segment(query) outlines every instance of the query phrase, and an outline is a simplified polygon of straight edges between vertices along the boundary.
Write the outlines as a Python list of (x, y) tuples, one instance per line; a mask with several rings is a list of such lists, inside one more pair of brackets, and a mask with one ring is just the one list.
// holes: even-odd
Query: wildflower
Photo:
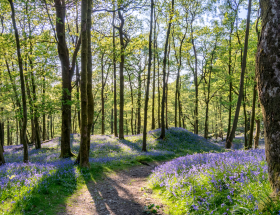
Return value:
[(194, 210), (198, 210), (199, 209), (198, 206), (194, 205), (192, 205), (192, 206)]

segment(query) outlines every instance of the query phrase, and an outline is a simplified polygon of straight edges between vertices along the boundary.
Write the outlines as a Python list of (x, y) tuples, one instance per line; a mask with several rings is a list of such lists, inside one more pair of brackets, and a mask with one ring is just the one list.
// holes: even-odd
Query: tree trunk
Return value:
[(166, 129), (168, 129), (168, 102), (167, 104), (168, 98), (168, 83), (170, 72), (170, 45), (169, 43), (168, 56), (168, 70), (166, 82), (166, 90), (165, 103), (166, 107), (165, 108), (166, 113), (165, 116), (166, 120), (165, 121), (166, 124), (165, 125)]
[[(77, 89), (77, 93), (76, 97), (79, 102), (80, 98), (80, 80), (79, 67), (77, 63), (76, 65), (76, 80), (77, 78), (76, 83)], [(81, 117), (80, 108), (78, 105), (78, 114), (77, 112), (78, 116), (78, 124), (80, 130), (81, 122)]]
[[(41, 140), (40, 135), (38, 118), (39, 116), (38, 112), (37, 105), (35, 105), (35, 103), (37, 100), (36, 91), (35, 80), (33, 72), (33, 66), (31, 66), (32, 71), (31, 74), (31, 78), (33, 94), (33, 99), (34, 105), (33, 103), (34, 111), (34, 123), (35, 127), (34, 125), (35, 136), (36, 140), (35, 139), (36, 144), (35, 145), (36, 149), (41, 149)], [(30, 61), (31, 63), (31, 60)]]
[(256, 132), (254, 138), (254, 149), (257, 149), (259, 145), (259, 141), (260, 127), (260, 120), (258, 119), (255, 120), (256, 124)]
[(8, 119), (7, 121), (7, 146), (11, 145), (10, 144), (10, 124)]
[(87, 69), (88, 69), (88, 28), (87, 22), (88, 4), (88, 0), (82, 0), (81, 7), (81, 87), (81, 122), (81, 131), (80, 156), (80, 166), (83, 167), (89, 168), (90, 166), (89, 162), (88, 141), (88, 137), (87, 133), (88, 129), (88, 99), (87, 90), (88, 84), (87, 79), (88, 73)]
[(240, 79), (240, 85), (238, 98), (235, 115), (233, 124), (229, 135), (226, 141), (226, 148), (231, 148), (232, 144), (232, 141), (235, 135), (235, 133), (237, 126), (240, 109), (241, 104), (243, 97), (244, 78), (245, 71), (246, 67), (247, 51), (248, 47), (248, 42), (250, 26), (250, 22), (251, 6), (251, 1), (253, 0), (249, 0), (248, 11), (246, 29), (245, 39), (244, 48), (244, 53), (242, 63), (242, 69)]
[(156, 80), (155, 82), (156, 78), (156, 23), (155, 8), (153, 8), (154, 12), (153, 10), (154, 16), (154, 26), (153, 49), (154, 49), (153, 52), (153, 87), (152, 104), (152, 125), (151, 129), (154, 130), (155, 128), (155, 91), (156, 85), (155, 87)]
[(2, 131), (3, 127), (3, 124), (0, 120), (0, 166), (6, 163), (5, 162), (5, 161), (3, 153), (4, 151), (3, 136), (2, 138), (3, 133)]
[(244, 138), (245, 142), (244, 147), (246, 149), (248, 149), (247, 133), (247, 117), (246, 108), (245, 99), (243, 99), (243, 103), (244, 117)]
[(101, 60), (101, 84), (102, 82), (101, 91), (101, 110), (102, 114), (101, 127), (101, 134), (104, 135), (105, 129), (105, 124), (104, 124), (105, 119), (104, 104), (104, 89), (105, 85), (104, 80), (104, 64), (103, 66), (104, 53), (102, 53)]
[[(146, 93), (145, 97), (144, 116), (144, 121), (143, 136), (143, 140), (142, 151), (147, 151), (146, 145), (147, 131), (147, 125), (148, 109), (149, 93), (151, 69), (152, 53), (152, 39), (153, 21), (153, 12), (154, 12), (153, 8), (154, 4), (153, 0), (151, 0), (151, 10), (150, 21), (150, 25), (149, 44), (149, 52), (148, 71), (147, 78)], [(153, 105), (153, 111), (152, 109), (153, 114), (152, 118), (153, 124), (153, 126), (155, 126), (154, 119), (154, 103)], [(153, 95), (153, 104), (154, 102), (154, 93)], [(155, 73), (155, 67), (154, 69), (154, 75)]]
[(114, 127), (113, 122), (114, 116), (113, 118), (114, 110), (112, 107), (111, 112), (111, 133), (113, 136), (114, 132)]
[(89, 158), (90, 146), (90, 132), (92, 127), (94, 114), (93, 108), (94, 110), (94, 105), (92, 89), (92, 59), (91, 40), (91, 33), (92, 21), (91, 17), (92, 11), (92, 0), (88, 0), (87, 20), (87, 46), (88, 50), (87, 57), (87, 94), (88, 104), (87, 102), (88, 107), (87, 112), (88, 112), (88, 116), (87, 135), (87, 144), (88, 156)]
[(46, 78), (44, 74), (43, 85), (43, 117), (42, 115), (43, 119), (43, 138), (42, 138), (44, 142), (46, 139), (46, 122), (45, 107), (45, 84)]
[(120, 69), (120, 97), (119, 124), (119, 139), (124, 139), (124, 70), (125, 52), (124, 33), (123, 35), (124, 20), (123, 15), (120, 10), (118, 10), (118, 14), (120, 21), (120, 27), (118, 28), (119, 32), (120, 41), (121, 49), (120, 56), (121, 54)]
[(197, 134), (198, 134), (198, 89), (197, 72), (198, 62), (196, 49), (195, 42), (193, 34), (193, 21), (195, 20), (192, 20), (191, 27), (191, 35), (192, 45), (194, 53), (195, 59), (194, 78), (195, 92), (195, 105), (194, 116), (195, 120), (194, 125), (194, 133)]
[(280, 2), (271, 0), (260, 0), (261, 15), (262, 23), (262, 28), (260, 40), (258, 46), (256, 57), (256, 75), (259, 99), (260, 101), (263, 115), (265, 136), (265, 151), (268, 168), (269, 179), (273, 191), (273, 195), (277, 195), (279, 198), (280, 184), (280, 155), (279, 151), (280, 147), (280, 138), (279, 134), (280, 126), (279, 122), (280, 120), (280, 113), (279, 109), (280, 105), (280, 83), (279, 79), (280, 77), (279, 73), (280, 69), (279, 62), (280, 61), (279, 54), (279, 43), (280, 37), (279, 30), (280, 16), (279, 18), (280, 10)]
[(142, 97), (141, 93), (142, 93), (141, 89), (142, 85), (141, 78), (141, 71), (142, 73), (141, 69), (138, 73), (138, 91), (137, 106), (137, 134), (140, 134), (141, 132), (141, 97)]
[(77, 44), (73, 54), (72, 61), (72, 68), (70, 65), (69, 55), (69, 51), (67, 45), (65, 31), (65, 22), (66, 8), (65, 0), (54, 0), (54, 6), (56, 9), (56, 33), (58, 53), (61, 65), (62, 73), (62, 114), (61, 121), (62, 119), (61, 134), (61, 151), (60, 158), (66, 158), (74, 156), (74, 155), (71, 151), (70, 139), (71, 127), (71, 95), (72, 89), (71, 82), (75, 66), (77, 54), (80, 47), (80, 38)]
[(167, 51), (169, 43), (169, 38), (171, 26), (173, 16), (174, 8), (174, 0), (172, 0), (172, 4), (170, 14), (170, 19), (168, 25), (167, 33), (166, 37), (164, 53), (163, 64), (163, 92), (162, 97), (161, 114), (161, 132), (160, 139), (164, 139), (165, 137), (165, 124), (164, 115), (165, 101), (165, 97), (166, 91), (165, 93), (166, 85), (166, 71), (167, 55)]
[(254, 84), (253, 93), (253, 97), (252, 112), (251, 118), (250, 129), (249, 144), (248, 144), (249, 149), (251, 149), (253, 145), (253, 132), (254, 128), (255, 114), (255, 110), (256, 98), (257, 92), (256, 87), (256, 83)]
[(11, 6), (12, 16), (13, 27), (15, 32), (16, 44), (17, 50), (18, 62), (20, 73), (21, 92), (22, 96), (23, 117), (22, 120), (22, 133), (21, 144), (23, 144), (24, 152), (23, 161), (24, 163), (28, 163), (28, 146), (26, 141), (26, 137), (27, 117), (27, 112), (26, 97), (25, 88), (24, 77), (22, 60), (20, 46), (19, 36), (16, 24), (15, 18), (15, 14), (13, 0), (9, 0), (10, 6)]
[[(116, 92), (117, 94), (116, 90), (117, 92), (116, 83), (116, 53), (115, 36), (115, 29), (113, 26), (113, 62), (114, 78), (114, 136), (116, 137), (118, 136), (117, 123), (117, 97)], [(113, 25), (114, 27), (115, 19), (115, 12), (113, 12)], [(114, 9), (115, 7), (115, 2), (114, 4)]]
[(133, 91), (132, 84), (130, 76), (130, 74), (128, 75), (130, 84), (131, 96), (131, 103), (132, 101), (131, 108), (131, 131), (132, 135), (134, 135), (133, 122), (134, 108), (134, 102)]
[[(158, 71), (157, 70), (158, 78), (158, 128), (161, 128), (161, 120), (160, 116), (161, 118), (161, 112), (160, 114), (161, 109), (160, 102), (160, 66), (159, 55), (157, 51), (157, 55)], [(157, 40), (156, 42), (156, 50), (157, 48)]]

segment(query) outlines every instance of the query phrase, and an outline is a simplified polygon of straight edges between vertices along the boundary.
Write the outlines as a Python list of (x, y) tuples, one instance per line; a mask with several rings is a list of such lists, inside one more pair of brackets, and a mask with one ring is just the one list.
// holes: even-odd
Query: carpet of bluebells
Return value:
[(265, 160), (265, 153), (264, 149), (257, 149), (248, 151), (240, 150), (217, 153), (210, 153), (189, 155), (177, 158), (160, 166), (155, 169), (150, 179), (151, 186), (156, 190), (160, 196), (170, 203), (171, 214), (250, 214), (262, 214), (258, 210), (258, 205), (264, 201), (261, 194), (271, 192), (268, 180), (267, 168), (267, 164)]
[[(84, 172), (73, 165), (75, 158), (67, 159), (60, 159), (60, 142), (58, 137), (56, 139), (42, 145), (42, 149), (36, 150), (33, 145), (29, 147), (29, 164), (22, 163), (23, 157), (22, 146), (4, 146), (6, 164), (0, 167), (0, 204), (1, 202), (0, 214), (16, 213), (11, 209), (19, 208), (24, 213), (32, 209), (34, 203), (28, 201), (38, 195), (46, 195), (50, 192), (48, 188), (53, 184), (57, 184), (64, 188), (66, 192), (73, 192), (82, 179), (86, 177), (89, 172)], [(100, 164), (116, 162), (123, 162), (137, 159), (142, 156), (154, 157), (165, 156), (171, 156), (175, 157), (196, 152), (205, 152), (222, 150), (220, 146), (207, 141), (200, 137), (180, 128), (172, 128), (167, 131), (165, 140), (157, 140), (160, 130), (155, 130), (148, 133), (147, 145), (148, 153), (141, 152), (142, 135), (126, 136), (124, 140), (120, 140), (108, 135), (100, 136), (96, 135), (91, 137), (90, 162), (93, 164)], [(78, 134), (71, 135), (71, 146), (73, 153), (78, 154), (80, 142), (80, 138)], [(56, 193), (51, 193), (52, 196)]]

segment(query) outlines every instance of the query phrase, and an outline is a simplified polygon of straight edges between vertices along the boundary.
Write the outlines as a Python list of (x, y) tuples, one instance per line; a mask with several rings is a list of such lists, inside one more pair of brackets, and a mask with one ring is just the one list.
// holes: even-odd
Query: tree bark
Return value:
[(173, 18), (174, 6), (174, 0), (172, 0), (171, 4), (171, 8), (170, 15), (167, 32), (165, 44), (164, 54), (163, 63), (163, 91), (162, 96), (161, 113), (161, 134), (159, 138), (162, 139), (166, 138), (165, 137), (165, 124), (164, 115), (165, 101), (165, 97), (166, 91), (165, 93), (166, 85), (166, 69), (168, 45), (169, 45), (169, 38), (171, 26), (172, 18)]
[(279, 120), (280, 122), (280, 113), (279, 109), (280, 105), (280, 68), (279, 63), (280, 59), (279, 52), (279, 44), (280, 36), (279, 31), (280, 15), (280, 2), (272, 0), (260, 0), (261, 15), (262, 23), (262, 28), (260, 40), (258, 46), (256, 57), (256, 78), (259, 98), (263, 115), (265, 136), (265, 151), (268, 168), (269, 179), (273, 192), (272, 194), (279, 196), (280, 186), (280, 137), (279, 133), (280, 127)]
[(80, 88), (81, 92), (81, 131), (80, 156), (80, 166), (83, 167), (89, 168), (90, 166), (89, 162), (88, 143), (88, 137), (87, 133), (88, 129), (88, 105), (87, 84), (87, 80), (88, 72), (87, 74), (88, 62), (88, 30), (87, 21), (88, 5), (88, 1), (90, 0), (82, 0), (81, 7), (81, 84)]
[(87, 111), (88, 115), (87, 134), (87, 145), (88, 157), (89, 159), (90, 145), (90, 132), (92, 127), (94, 114), (94, 105), (92, 89), (92, 59), (91, 40), (91, 33), (92, 21), (91, 17), (92, 11), (92, 0), (86, 0), (88, 1), (87, 16), (87, 49), (88, 47), (87, 54), (87, 94), (88, 104), (87, 102), (88, 107)]
[[(144, 116), (144, 121), (143, 136), (143, 140), (142, 151), (146, 152), (147, 150), (146, 144), (147, 132), (147, 123), (148, 111), (149, 93), (151, 70), (152, 52), (152, 43), (153, 17), (153, 12), (154, 12), (153, 8), (154, 4), (153, 0), (151, 0), (151, 10), (150, 21), (150, 25), (149, 44), (149, 51), (148, 70), (147, 78), (146, 93), (145, 97)], [(153, 114), (152, 118), (153, 124), (154, 122), (154, 114)], [(154, 75), (155, 73), (155, 67), (154, 69)], [(154, 113), (154, 107), (153, 109), (153, 113)], [(154, 94), (153, 97), (154, 98)], [(152, 100), (154, 101), (154, 99)]]
[(246, 67), (247, 53), (248, 46), (248, 42), (250, 27), (250, 22), (251, 8), (251, 4), (252, 0), (249, 0), (248, 11), (246, 29), (245, 40), (244, 49), (244, 53), (242, 63), (242, 69), (240, 79), (240, 85), (238, 98), (235, 115), (231, 131), (226, 141), (226, 148), (231, 148), (232, 145), (232, 141), (235, 135), (235, 133), (237, 126), (240, 109), (241, 104), (243, 97), (244, 78), (245, 71)]

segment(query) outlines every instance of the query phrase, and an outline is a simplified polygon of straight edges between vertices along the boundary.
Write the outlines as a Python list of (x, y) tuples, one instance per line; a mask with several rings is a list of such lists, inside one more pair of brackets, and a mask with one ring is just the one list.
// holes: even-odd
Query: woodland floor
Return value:
[(61, 206), (61, 210), (57, 215), (72, 215), (76, 214), (83, 215), (135, 215), (148, 214), (148, 206), (154, 204), (157, 208), (157, 214), (165, 214), (163, 211), (163, 205), (157, 200), (152, 198), (152, 190), (148, 189), (147, 186), (148, 177), (156, 166), (161, 164), (157, 162), (148, 164), (134, 167), (111, 174), (99, 181), (91, 181), (87, 183), (85, 187), (80, 190), (70, 198), (66, 204)]
[[(65, 205), (61, 205), (61, 210), (57, 215), (133, 215), (141, 215), (150, 214), (149, 206), (154, 205), (153, 209), (157, 211), (155, 214), (160, 214), (164, 215), (167, 208), (157, 199), (153, 199), (152, 190), (147, 188), (148, 178), (154, 168), (162, 163), (155, 162), (148, 165), (137, 166), (126, 170), (119, 171), (104, 177), (103, 180), (88, 182), (85, 187), (72, 196)], [(234, 146), (235, 149), (240, 149), (244, 147), (244, 136), (236, 136)], [(263, 139), (260, 139), (260, 148), (264, 148), (264, 143)], [(216, 140), (212, 139), (213, 142), (218, 142), (221, 144), (225, 143), (220, 139)]]

